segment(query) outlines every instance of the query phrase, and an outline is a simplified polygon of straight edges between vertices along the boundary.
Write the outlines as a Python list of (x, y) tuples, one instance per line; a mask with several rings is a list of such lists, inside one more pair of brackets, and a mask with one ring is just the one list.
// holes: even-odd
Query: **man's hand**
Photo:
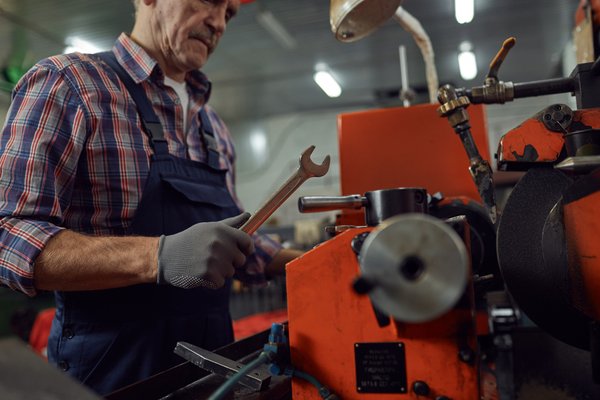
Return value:
[(250, 213), (245, 213), (217, 222), (198, 223), (184, 231), (173, 235), (161, 236), (158, 249), (158, 274), (157, 283), (162, 284), (167, 284), (186, 289), (200, 286), (217, 288), (223, 286), (226, 278), (234, 276), (235, 269), (245, 265), (246, 257), (254, 252), (254, 245), (250, 236), (237, 228), (243, 224), (250, 217)]

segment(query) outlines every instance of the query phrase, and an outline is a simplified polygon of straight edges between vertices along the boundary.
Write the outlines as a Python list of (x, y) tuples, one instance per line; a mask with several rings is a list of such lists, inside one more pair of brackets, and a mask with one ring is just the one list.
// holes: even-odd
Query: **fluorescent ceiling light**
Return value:
[(471, 80), (476, 77), (478, 72), (477, 68), (477, 64), (476, 57), (472, 49), (472, 45), (468, 42), (463, 42), (459, 47), (459, 51), (458, 58), (459, 68), (461, 77), (465, 80)]
[(458, 23), (463, 24), (468, 23), (472, 21), (474, 16), (474, 0), (455, 0), (455, 16)]
[(316, 68), (317, 72), (313, 76), (313, 78), (319, 87), (324, 91), (327, 96), (332, 97), (339, 97), (342, 93), (342, 88), (328, 70), (327, 66), (323, 64), (318, 64)]
[(82, 39), (78, 37), (68, 37), (65, 41), (67, 46), (63, 51), (63, 53), (81, 52), (82, 53), (96, 53), (102, 50), (92, 43)]
[(259, 24), (273, 36), (284, 48), (288, 49), (292, 49), (296, 47), (296, 41), (294, 38), (271, 12), (267, 10), (264, 10), (257, 13), (256, 18)]

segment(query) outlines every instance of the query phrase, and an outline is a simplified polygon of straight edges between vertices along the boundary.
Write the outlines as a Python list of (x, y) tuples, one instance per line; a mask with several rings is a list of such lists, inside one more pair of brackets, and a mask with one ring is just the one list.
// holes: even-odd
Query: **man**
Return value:
[(240, 0), (137, 0), (135, 27), (130, 35), (121, 34), (111, 53), (96, 55), (69, 54), (40, 61), (17, 83), (5, 126), (0, 137), (0, 279), (3, 284), (32, 296), (39, 290), (55, 290), (57, 309), (48, 345), (49, 360), (103, 395), (181, 362), (172, 352), (176, 341), (187, 341), (212, 350), (233, 340), (227, 301), (232, 277), (236, 271), (239, 276), (256, 281), (281, 270), (299, 252), (283, 249), (263, 236), (251, 237), (237, 229), (249, 215), (242, 214), (234, 193), (234, 151), (229, 133), (214, 111), (206, 105), (211, 85), (198, 69), (204, 65), (240, 5)]

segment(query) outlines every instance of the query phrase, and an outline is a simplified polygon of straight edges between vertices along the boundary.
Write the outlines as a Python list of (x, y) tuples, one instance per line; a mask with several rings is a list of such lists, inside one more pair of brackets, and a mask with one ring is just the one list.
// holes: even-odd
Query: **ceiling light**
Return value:
[(64, 41), (67, 46), (63, 51), (64, 54), (69, 53), (77, 52), (86, 53), (96, 53), (102, 50), (95, 45), (89, 42), (78, 37), (69, 37)]
[(256, 155), (260, 156), (264, 155), (266, 148), (267, 141), (265, 133), (261, 130), (257, 130), (252, 132), (250, 136), (250, 144), (253, 150)]
[(459, 68), (461, 77), (465, 80), (471, 80), (476, 77), (478, 72), (477, 68), (477, 64), (476, 57), (472, 49), (472, 45), (468, 42), (463, 42), (459, 47), (459, 51), (458, 58)]
[(288, 49), (292, 49), (296, 47), (296, 41), (294, 38), (274, 15), (270, 11), (266, 10), (261, 10), (263, 11), (258, 12), (256, 16), (257, 22), (266, 30), (272, 35), (274, 39), (278, 41), (284, 48)]
[(326, 66), (321, 64), (317, 66), (316, 71), (313, 77), (314, 80), (325, 93), (330, 97), (334, 98), (340, 96), (342, 92), (341, 86), (339, 84), (328, 70)]
[(463, 24), (468, 23), (472, 21), (474, 16), (474, 0), (455, 0), (455, 16), (458, 23)]

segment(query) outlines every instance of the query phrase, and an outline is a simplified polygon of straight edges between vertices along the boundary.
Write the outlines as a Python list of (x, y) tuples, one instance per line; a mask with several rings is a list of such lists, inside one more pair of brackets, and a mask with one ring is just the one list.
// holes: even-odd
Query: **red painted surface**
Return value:
[(598, 232), (600, 232), (600, 213), (598, 206), (600, 199), (600, 190), (566, 205), (563, 209), (563, 214), (570, 280), (571, 300), (574, 305), (593, 319), (600, 320), (600, 246), (598, 246)]
[[(367, 191), (399, 187), (424, 187), (430, 193), (441, 192), (446, 196), (466, 196), (480, 202), (480, 197), (468, 169), (469, 161), (458, 135), (454, 132), (446, 118), (439, 117), (436, 110), (438, 106), (429, 104), (403, 108), (392, 108), (341, 114), (338, 118), (338, 126), (340, 157), (341, 191), (343, 195), (363, 194)], [(483, 158), (490, 161), (484, 105), (472, 105), (467, 110), (471, 119), (470, 123), (473, 137)]]
[[(369, 298), (355, 294), (351, 287), (352, 281), (360, 273), (356, 257), (349, 244), (356, 235), (370, 228), (348, 230), (320, 245), (287, 265), (287, 279), (289, 328), (292, 361), (294, 366), (312, 375), (343, 399), (423, 399), (410, 390), (413, 381), (420, 380), (427, 382), (431, 389), (430, 399), (444, 395), (453, 399), (470, 400), (479, 399), (479, 385), (477, 368), (458, 361), (458, 331), (468, 331), (474, 334), (465, 336), (469, 344), (474, 342), (475, 323), (469, 310), (453, 310), (436, 320), (423, 324), (394, 323), (381, 329), (377, 324)], [(357, 387), (354, 347), (356, 343), (380, 343), (385, 342), (403, 343), (406, 357), (407, 383), (407, 394), (364, 394), (358, 392)], [(305, 400), (320, 399), (316, 389), (302, 380), (294, 379), (292, 385), (292, 398)]]

